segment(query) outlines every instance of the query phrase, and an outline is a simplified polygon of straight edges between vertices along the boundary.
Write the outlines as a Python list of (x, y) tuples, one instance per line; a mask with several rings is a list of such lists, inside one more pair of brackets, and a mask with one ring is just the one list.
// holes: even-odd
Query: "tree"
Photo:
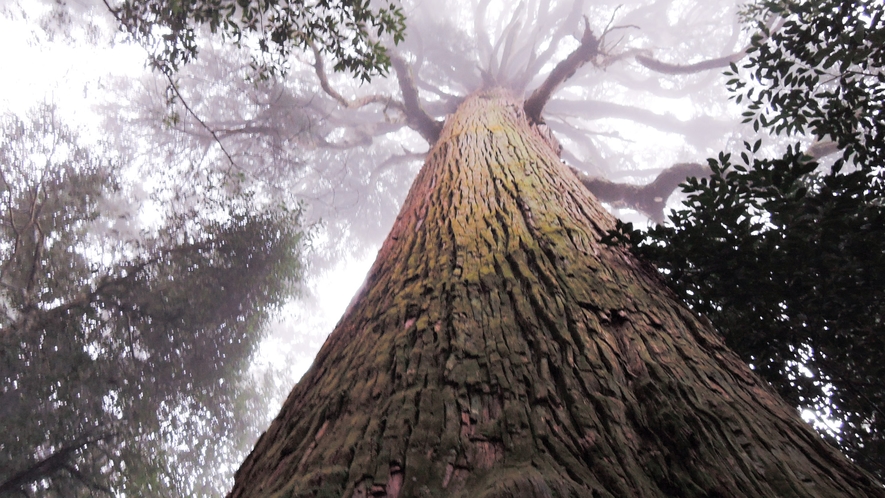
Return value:
[[(882, 321), (885, 314), (885, 202), (883, 167), (885, 163), (885, 126), (879, 116), (885, 103), (885, 22), (881, 3), (863, 1), (802, 3), (765, 1), (753, 5), (745, 13), (766, 36), (753, 42), (746, 65), (732, 67), (730, 84), (736, 101), (746, 100), (745, 120), (755, 128), (796, 141), (791, 145), (762, 148), (764, 136), (753, 143), (745, 142), (743, 150), (711, 160), (712, 177), (690, 180), (682, 189), (688, 196), (684, 208), (672, 214), (670, 224), (643, 232), (621, 227), (637, 245), (633, 250), (657, 264), (682, 299), (710, 318), (730, 346), (793, 405), (831, 420), (839, 427), (826, 435), (854, 460), (882, 478), (885, 474), (885, 387), (882, 381), (883, 365)], [(778, 28), (770, 31), (762, 21), (771, 15), (780, 20)]]
[[(194, 206), (178, 214), (134, 239), (127, 235), (121, 214), (138, 215), (127, 204), (134, 201), (124, 180), (124, 159), (100, 148), (83, 146), (75, 132), (60, 122), (54, 108), (44, 105), (24, 120), (14, 115), (3, 116), (0, 146), (0, 303), (0, 496), (183, 495), (217, 492), (227, 486), (224, 476), (195, 469), (240, 458), (243, 434), (264, 421), (254, 407), (267, 402), (247, 370), (267, 315), (290, 294), (298, 273), (299, 212), (262, 209), (247, 193), (222, 195), (223, 205)], [(220, 440), (231, 446), (228, 451), (213, 448)]]
[[(397, 156), (379, 164), (366, 150), (387, 135), (400, 142), (404, 130), (411, 129), (430, 144), (436, 143), (442, 128), (439, 118), (449, 115), (478, 87), (506, 86), (519, 95), (533, 89), (543, 89), (528, 99), (525, 109), (538, 127), (553, 129), (564, 142), (563, 156), (574, 165), (590, 171), (612, 171), (610, 163), (634, 160), (627, 152), (599, 147), (599, 136), (620, 139), (608, 130), (587, 133), (585, 117), (618, 117), (677, 132), (685, 138), (685, 144), (700, 147), (705, 136), (721, 134), (720, 122), (695, 115), (691, 120), (640, 110), (637, 105), (613, 104), (590, 96), (611, 92), (614, 85), (629, 89), (630, 98), (646, 93), (673, 98), (705, 88), (694, 76), (744, 58), (740, 29), (725, 30), (715, 23), (730, 13), (711, 3), (687, 6), (677, 2), (632, 2), (626, 12), (614, 15), (622, 25), (598, 30), (595, 38), (584, 15), (582, 2), (557, 2), (532, 1), (494, 20), (495, 5), (481, 1), (478, 8), (452, 23), (453, 16), (464, 14), (458, 4), (444, 13), (433, 7), (422, 22), (439, 30), (417, 30), (423, 37), (416, 36), (393, 58), (396, 81), (384, 82), (368, 91), (340, 88), (341, 77), (326, 73), (322, 53), (318, 50), (303, 58), (319, 84), (310, 86), (301, 79), (276, 95), (299, 103), (297, 111), (307, 124), (304, 136), (314, 163), (342, 157), (334, 150), (347, 150), (352, 160), (344, 163), (349, 177), (368, 178), (396, 162)], [(279, 138), (278, 131), (242, 126), (262, 123), (263, 114), (251, 111), (235, 126), (219, 121), (232, 135), (250, 139)], [(646, 22), (641, 33), (619, 46), (618, 31)], [(680, 82), (655, 86), (650, 71), (680, 76)], [(659, 190), (651, 188), (652, 196), (645, 209), (660, 211), (664, 199)], [(606, 70), (604, 79), (595, 72), (574, 73), (586, 61)], [(662, 37), (658, 24), (676, 28), (676, 37)], [(218, 127), (205, 119), (199, 123), (206, 132), (214, 132)], [(209, 133), (222, 151), (228, 143), (216, 133)], [(577, 47), (563, 63), (556, 65), (558, 55)], [(678, 46), (659, 60), (660, 47)], [(716, 35), (712, 37), (683, 37), (695, 31)], [(217, 106), (209, 112), (217, 116), (228, 110), (226, 106)], [(390, 82), (398, 88), (399, 98), (391, 97)], [(568, 36), (583, 24), (575, 41)], [(402, 157), (416, 156), (413, 150), (405, 149)], [(266, 102), (260, 110), (273, 109), (273, 105)], [(594, 23), (608, 15), (593, 15)], [(412, 12), (421, 11), (421, 6), (411, 6)], [(244, 171), (255, 174), (249, 163)], [(297, 160), (285, 165), (300, 166)]]
[(885, 496), (879, 485), (821, 440), (775, 392), (724, 346), (714, 329), (674, 299), (653, 270), (622, 250), (599, 243), (615, 223), (559, 160), (556, 146), (532, 118), (532, 97), (525, 102), (496, 87), (472, 94), (446, 122), (360, 292), (277, 417), (238, 472), (232, 496)]

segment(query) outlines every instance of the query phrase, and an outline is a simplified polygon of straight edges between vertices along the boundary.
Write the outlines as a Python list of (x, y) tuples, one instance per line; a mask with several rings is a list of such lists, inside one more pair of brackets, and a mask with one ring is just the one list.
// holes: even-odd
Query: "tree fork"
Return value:
[(627, 251), (598, 242), (615, 223), (557, 157), (527, 117), (522, 103), (503, 90), (493, 89), (470, 96), (446, 122), (362, 288), (271, 425), (237, 473), (231, 497), (374, 496), (561, 497), (808, 497), (885, 496), (879, 484), (822, 441), (774, 391), (728, 350), (711, 326), (676, 301), (652, 268), (635, 260)]

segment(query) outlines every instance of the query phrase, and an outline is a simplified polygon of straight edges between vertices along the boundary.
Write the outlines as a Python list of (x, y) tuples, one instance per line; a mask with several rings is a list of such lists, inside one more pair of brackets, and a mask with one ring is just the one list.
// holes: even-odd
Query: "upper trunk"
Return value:
[(232, 496), (462, 496), (467, 497), (544, 496), (745, 496), (750, 497), (885, 496), (881, 487), (826, 444), (725, 346), (713, 329), (677, 302), (651, 269), (621, 249), (599, 244), (614, 222), (556, 156), (549, 143), (526, 118), (521, 103), (498, 89), (471, 96), (447, 121), (363, 287), (278, 415), (237, 474)]

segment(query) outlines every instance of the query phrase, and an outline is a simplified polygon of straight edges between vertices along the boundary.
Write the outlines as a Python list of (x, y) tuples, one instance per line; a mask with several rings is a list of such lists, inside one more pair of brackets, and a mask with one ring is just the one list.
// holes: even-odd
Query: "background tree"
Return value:
[(0, 228), (0, 292), (3, 307), (0, 316), (0, 495), (76, 496), (129, 494), (154, 496), (216, 494), (227, 485), (225, 478), (204, 466), (232, 464), (251, 441), (248, 434), (266, 421), (259, 409), (267, 400), (247, 368), (270, 311), (291, 296), (299, 270), (299, 212), (259, 208), (248, 192), (220, 195), (219, 204), (213, 203), (175, 214), (139, 238), (127, 238), (121, 213), (138, 214), (132, 206), (131, 186), (123, 179), (124, 159), (107, 151), (80, 146), (76, 133), (59, 121), (52, 106), (42, 106), (24, 121), (13, 115), (4, 115), (0, 137), (0, 201), (3, 213)]
[[(885, 105), (885, 23), (882, 3), (865, 1), (787, 2), (762, 1), (749, 5), (743, 14), (763, 36), (754, 40), (746, 64), (731, 67), (729, 86), (736, 101), (746, 103), (745, 121), (775, 137), (746, 141), (742, 150), (710, 160), (711, 178), (692, 179), (682, 187), (688, 197), (683, 208), (672, 213), (669, 223), (644, 232), (621, 226), (637, 252), (655, 262), (678, 293), (694, 309), (710, 318), (733, 348), (795, 406), (824, 419), (820, 425), (829, 438), (852, 458), (881, 477), (885, 475), (885, 406), (883, 319), (885, 315), (885, 176), (885, 125), (880, 115)], [(777, 18), (776, 29), (767, 28), (770, 18)], [(787, 137), (795, 144), (781, 146)]]

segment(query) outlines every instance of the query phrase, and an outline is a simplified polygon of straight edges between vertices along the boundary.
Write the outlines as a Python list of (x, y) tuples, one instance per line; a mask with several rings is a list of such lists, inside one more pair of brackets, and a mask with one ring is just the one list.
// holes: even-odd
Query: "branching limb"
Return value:
[(321, 53), (314, 43), (310, 42), (310, 46), (313, 52), (315, 61), (313, 67), (323, 90), (343, 107), (349, 109), (357, 109), (372, 104), (382, 104), (387, 108), (394, 108), (399, 110), (405, 112), (404, 108), (402, 103), (396, 101), (390, 96), (378, 94), (368, 95), (352, 101), (347, 99), (331, 87), (328, 78)]
[(386, 170), (392, 166), (412, 161), (424, 160), (427, 156), (427, 152), (413, 152), (403, 147), (403, 154), (396, 154), (392, 155), (375, 167), (373, 174), (378, 174)]
[[(663, 62), (643, 54), (636, 55), (635, 60), (641, 65), (653, 71), (665, 74), (675, 75), (686, 74), (693, 74), (713, 69), (724, 68), (745, 58), (752, 45), (747, 45), (741, 50), (726, 56), (707, 60), (691, 64), (675, 64)], [(767, 20), (767, 25), (760, 36), (759, 40), (764, 41), (773, 33), (781, 29), (785, 20), (778, 16), (774, 16)]]
[(490, 57), (492, 53), (492, 47), (486, 24), (486, 12), (491, 0), (482, 0), (475, 11), (474, 20), (474, 31), (476, 38), (476, 42), (479, 53), (480, 59)]
[(636, 185), (612, 182), (608, 180), (589, 176), (572, 167), (571, 169), (585, 187), (601, 201), (621, 205), (635, 209), (643, 213), (657, 223), (662, 223), (664, 219), (664, 209), (666, 201), (675, 189), (689, 177), (705, 175), (709, 171), (708, 167), (697, 163), (679, 163), (661, 172), (653, 182), (645, 185)]
[(442, 123), (435, 120), (427, 114), (421, 105), (416, 85), (408, 64), (401, 56), (394, 54), (391, 58), (392, 65), (396, 73), (402, 95), (407, 122), (410, 127), (415, 130), (430, 144), (436, 143), (442, 128)]
[(837, 143), (831, 140), (826, 140), (824, 141), (815, 141), (808, 149), (805, 154), (816, 160), (822, 159), (822, 158), (839, 151), (839, 147)]
[(402, 128), (404, 124), (400, 122), (381, 122), (368, 125), (356, 126), (348, 128), (353, 137), (352, 139), (333, 142), (329, 141), (322, 137), (317, 137), (317, 144), (322, 147), (332, 149), (345, 150), (360, 146), (368, 146), (372, 144), (375, 137), (385, 135), (396, 131)]
[(525, 102), (524, 107), (528, 118), (534, 122), (540, 122), (542, 111), (554, 92), (558, 89), (560, 85), (573, 75), (579, 68), (599, 54), (599, 42), (590, 29), (589, 22), (585, 16), (585, 27), (580, 46), (565, 59), (557, 64), (542, 84), (532, 94)]
[(564, 37), (567, 36), (571, 29), (580, 19), (583, 8), (583, 2), (579, 0), (575, 0), (572, 4), (569, 13), (564, 20), (550, 37), (550, 41), (546, 49), (540, 54), (535, 57), (534, 50), (529, 60), (524, 71), (519, 77), (515, 78), (515, 82), (514, 87), (522, 91), (527, 86), (534, 76), (538, 74), (543, 66), (549, 62), (553, 55), (559, 47), (559, 44)]

